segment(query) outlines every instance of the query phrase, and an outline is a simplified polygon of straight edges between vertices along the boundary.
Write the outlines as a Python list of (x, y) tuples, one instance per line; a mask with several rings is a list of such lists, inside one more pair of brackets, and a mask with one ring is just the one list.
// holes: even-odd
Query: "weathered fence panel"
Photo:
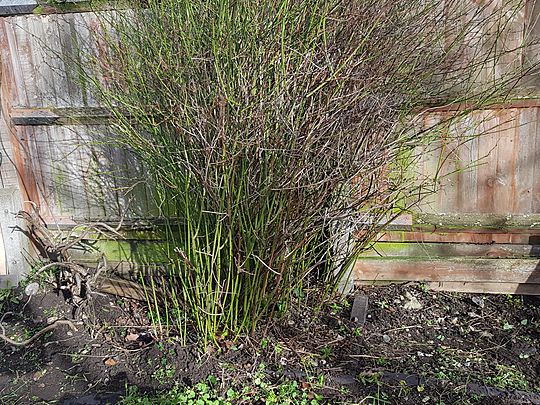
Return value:
[[(520, 100), (513, 103), (469, 115), (459, 126), (441, 132), (439, 138), (413, 169), (417, 178), (432, 178), (440, 167), (438, 192), (425, 197), (421, 205), (390, 228), (355, 264), (352, 276), (356, 283), (424, 280), (432, 287), (467, 291), (540, 293), (540, 125), (540, 101)], [(49, 225), (61, 228), (83, 221), (113, 221), (156, 217), (158, 212), (143, 169), (130, 154), (111, 145), (104, 121), (107, 117), (89, 91), (81, 85), (72, 62), (80, 61), (77, 49), (82, 48), (97, 56), (104, 51), (99, 44), (91, 41), (92, 33), (100, 28), (93, 12), (0, 17), (1, 81), (2, 85), (0, 131), (3, 147), (0, 175), (0, 186), (17, 196), (12, 211), (22, 207), (21, 201), (32, 201), (39, 205), (42, 216)], [(532, 32), (538, 34), (537, 19), (540, 8), (529, 0), (517, 15), (501, 45), (510, 47), (520, 43), (526, 31), (527, 21), (534, 21)], [(147, 236), (110, 244), (102, 240), (98, 246), (115, 260), (138, 259), (134, 251), (144, 252), (152, 237)], [(494, 69), (498, 75), (503, 75), (506, 67), (536, 59), (534, 54), (522, 55), (518, 50), (516, 56), (501, 61)], [(446, 107), (432, 110), (424, 116), (425, 125), (444, 116)], [(8, 262), (0, 256), (0, 275), (10, 273)], [(468, 142), (459, 142), (455, 131), (471, 135)], [(78, 254), (81, 260), (95, 260), (96, 256), (86, 252)], [(527, 83), (533, 86), (538, 80), (532, 76)], [(2, 223), (4, 244), (8, 236)]]

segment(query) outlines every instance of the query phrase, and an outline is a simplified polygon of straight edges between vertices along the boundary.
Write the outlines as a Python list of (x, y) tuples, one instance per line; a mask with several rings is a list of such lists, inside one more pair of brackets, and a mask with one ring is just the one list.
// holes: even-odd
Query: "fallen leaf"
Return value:
[(33, 380), (36, 381), (37, 381), (46, 374), (47, 370), (45, 369), (38, 371), (33, 374)]
[(104, 360), (104, 364), (108, 366), (114, 366), (119, 363), (114, 359), (112, 358), (108, 358)]
[(126, 334), (125, 340), (130, 342), (137, 341), (139, 337), (139, 334), (131, 333), (127, 335)]
[(407, 301), (403, 306), (404, 309), (412, 310), (416, 310), (424, 308), (423, 307), (423, 305), (419, 302), (417, 298), (407, 291), (405, 295), (406, 295)]

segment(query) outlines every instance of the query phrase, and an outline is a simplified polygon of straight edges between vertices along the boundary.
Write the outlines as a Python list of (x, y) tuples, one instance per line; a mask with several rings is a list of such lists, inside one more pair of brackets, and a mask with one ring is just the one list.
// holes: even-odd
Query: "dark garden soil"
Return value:
[(260, 325), (255, 335), (233, 343), (224, 338), (219, 345), (203, 353), (195, 344), (182, 346), (170, 338), (155, 339), (156, 331), (150, 327), (141, 303), (105, 296), (96, 297), (92, 305), (75, 313), (62, 297), (52, 292), (34, 295), (30, 300), (19, 291), (3, 301), (0, 308), (6, 335), (18, 341), (27, 339), (55, 319), (71, 319), (77, 331), (63, 324), (23, 348), (0, 342), (0, 404), (54, 403), (61, 404), (115, 404), (129, 386), (137, 386), (143, 392), (155, 392), (177, 384), (190, 385), (214, 375), (221, 388), (252, 385), (255, 371), (263, 369), (269, 380), (277, 384), (284, 379), (296, 379), (303, 390), (322, 394), (328, 403), (399, 404), (540, 403), (540, 299), (535, 297), (460, 294), (426, 291), (421, 284), (365, 288), (357, 293), (368, 296), (368, 316), (363, 327), (350, 320), (352, 298), (327, 304), (318, 312), (304, 304), (292, 308), (278, 321), (271, 325)]

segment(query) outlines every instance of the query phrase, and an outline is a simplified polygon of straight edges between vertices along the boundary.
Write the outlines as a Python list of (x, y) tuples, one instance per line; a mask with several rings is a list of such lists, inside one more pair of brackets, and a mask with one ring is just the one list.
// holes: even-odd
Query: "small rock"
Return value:
[(385, 335), (382, 336), (384, 342), (389, 343), (391, 339), (390, 336), (389, 336), (385, 334)]
[(404, 309), (411, 310), (415, 310), (422, 309), (423, 305), (419, 302), (417, 298), (413, 296), (410, 292), (406, 292), (406, 296), (407, 300), (403, 306)]
[(485, 307), (485, 303), (483, 298), (478, 296), (474, 296), (473, 298), (472, 296), (472, 302), (478, 306), (478, 307), (483, 308)]
[(34, 282), (27, 285), (24, 291), (27, 296), (32, 296), (38, 293), (39, 289), (39, 284), (36, 282)]

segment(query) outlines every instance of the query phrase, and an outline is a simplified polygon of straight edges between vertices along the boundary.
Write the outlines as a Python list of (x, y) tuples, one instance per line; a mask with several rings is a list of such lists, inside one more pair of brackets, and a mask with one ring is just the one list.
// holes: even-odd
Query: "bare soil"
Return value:
[[(72, 319), (77, 332), (63, 324), (23, 348), (0, 342), (0, 404), (115, 404), (125, 393), (128, 386), (138, 386), (142, 392), (156, 392), (177, 384), (190, 385), (214, 375), (225, 391), (229, 386), (250, 385), (255, 371), (263, 367), (270, 380), (297, 379), (304, 390), (323, 394), (328, 403), (449, 404), (481, 404), (540, 403), (540, 299), (536, 297), (429, 292), (417, 284), (362, 288), (356, 293), (369, 297), (367, 321), (363, 326), (349, 320), (353, 296), (328, 303), (318, 310), (302, 301), (272, 324), (260, 324), (255, 335), (232, 342), (223, 338), (219, 345), (203, 351), (194, 343), (183, 347), (173, 337), (165, 338), (149, 324), (142, 303), (100, 295), (85, 310), (77, 311), (55, 292), (38, 293), (29, 300), (20, 290), (0, 306), (0, 317), (6, 313), (3, 322), (7, 336), (20, 340), (26, 339), (56, 319)], [(306, 302), (317, 303), (319, 298), (314, 293)]]

